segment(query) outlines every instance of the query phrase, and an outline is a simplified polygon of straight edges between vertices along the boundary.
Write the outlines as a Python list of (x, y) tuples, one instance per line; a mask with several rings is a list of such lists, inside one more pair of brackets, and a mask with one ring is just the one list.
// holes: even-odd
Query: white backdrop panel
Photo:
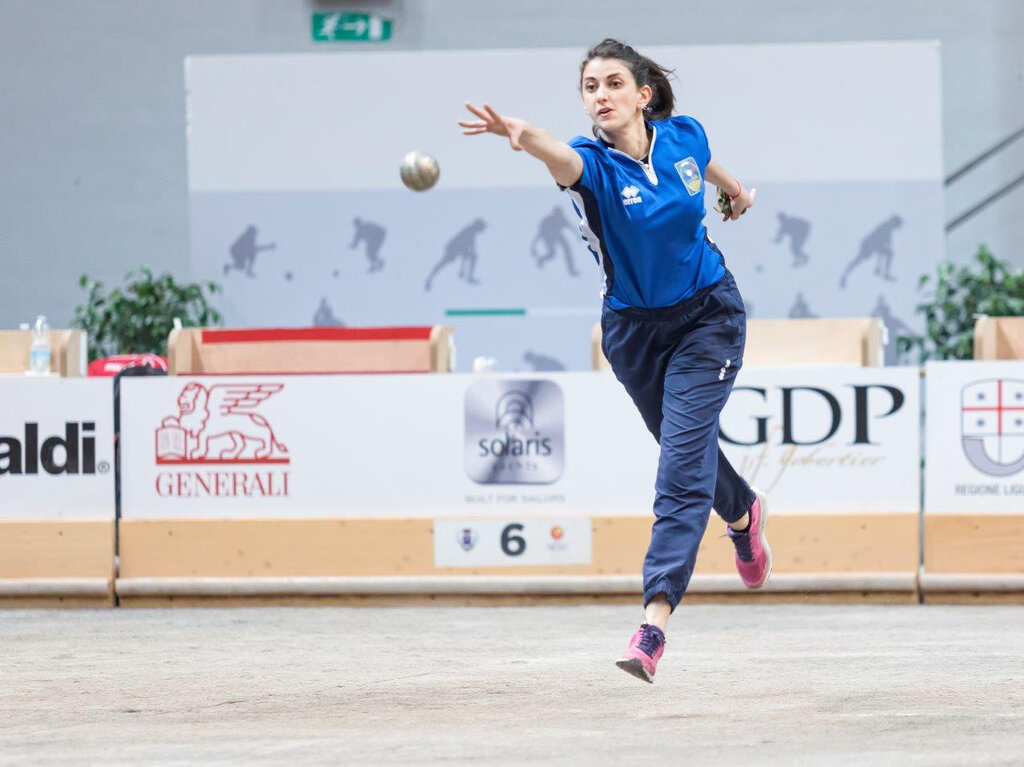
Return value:
[[(467, 114), (462, 103), (488, 101), (502, 112), (523, 117), (563, 140), (591, 131), (579, 100), (577, 78), (582, 49), (556, 49), (392, 52), (190, 57), (186, 60), (189, 186), (191, 191), (266, 191), (400, 188), (397, 165), (404, 153), (419, 148), (439, 158), (444, 188), (548, 187), (552, 182), (542, 166), (508, 150), (506, 143), (493, 137), (465, 139), (454, 122)], [(700, 118), (709, 133), (713, 154), (745, 177), (764, 182), (939, 180), (942, 176), (940, 55), (936, 42), (869, 42), (785, 45), (669, 46), (641, 47), (641, 52), (676, 71), (677, 112)]]
[[(591, 130), (576, 89), (581, 49), (531, 49), (193, 57), (187, 63), (191, 265), (194, 278), (224, 285), (219, 301), (227, 323), (238, 326), (453, 324), (459, 341), (461, 372), (478, 356), (496, 357), (501, 371), (587, 370), (589, 328), (600, 312), (596, 261), (580, 240), (577, 217), (542, 165), (493, 137), (463, 137), (456, 125), (468, 98), (525, 117), (565, 140)], [(915, 330), (916, 281), (944, 252), (939, 49), (930, 42), (658, 47), (643, 50), (677, 71), (677, 112), (697, 116), (707, 129), (713, 154), (746, 185), (759, 188), (757, 206), (739, 222), (721, 223), (714, 214), (706, 217), (709, 234), (722, 247), (751, 317), (878, 316), (895, 335)], [(398, 163), (413, 148), (433, 153), (442, 165), (439, 185), (424, 194), (400, 186)], [(526, 313), (501, 318), (462, 310), (511, 309)], [(711, 211), (716, 191), (706, 186), (705, 205)], [(887, 364), (899, 363), (893, 343), (886, 352)]]

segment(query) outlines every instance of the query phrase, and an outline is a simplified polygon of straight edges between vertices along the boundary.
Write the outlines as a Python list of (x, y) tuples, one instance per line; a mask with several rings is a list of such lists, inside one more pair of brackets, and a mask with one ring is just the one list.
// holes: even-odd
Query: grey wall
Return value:
[[(731, 0), (727, 3), (651, 0), (638, 4), (612, 0), (563, 1), (521, 0), (512, 6), (472, 0), (383, 0), (348, 4), (289, 0), (0, 0), (0, 327), (10, 327), (40, 312), (64, 326), (82, 295), (76, 284), (80, 272), (114, 283), (142, 263), (187, 277), (188, 247), (183, 59), (187, 54), (325, 51), (310, 40), (310, 12), (336, 7), (378, 8), (398, 19), (391, 48), (409, 49), (584, 46), (604, 36), (618, 36), (638, 45), (922, 39), (939, 39), (943, 45), (945, 165), (950, 172), (1024, 124), (1024, 2), (1017, 0)], [(949, 235), (946, 255), (961, 261), (982, 241), (1016, 265), (1024, 265), (1024, 185)], [(947, 190), (946, 211), (949, 220), (1024, 171), (1024, 139)]]

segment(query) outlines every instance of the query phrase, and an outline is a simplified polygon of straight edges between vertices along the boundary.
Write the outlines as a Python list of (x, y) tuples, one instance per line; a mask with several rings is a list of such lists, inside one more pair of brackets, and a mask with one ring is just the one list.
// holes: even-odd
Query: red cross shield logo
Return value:
[(991, 476), (1006, 477), (1024, 470), (1024, 381), (1008, 379), (991, 379), (971, 383), (963, 388), (961, 400), (962, 445), (968, 461), (978, 470)]

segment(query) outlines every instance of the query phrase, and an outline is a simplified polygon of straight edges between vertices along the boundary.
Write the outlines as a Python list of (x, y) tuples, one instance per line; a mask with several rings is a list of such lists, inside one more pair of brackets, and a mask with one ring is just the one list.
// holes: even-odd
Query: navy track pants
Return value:
[(732, 275), (727, 271), (722, 280), (673, 306), (661, 309), (612, 309), (606, 301), (602, 313), (602, 348), (618, 380), (623, 384), (660, 447), (651, 541), (644, 562), (644, 606), (659, 593), (664, 593), (674, 610), (684, 595), (693, 572), (697, 553), (712, 507), (726, 522), (735, 521), (747, 513), (755, 498), (751, 489), (723, 455), (718, 443), (718, 420), (742, 363), (746, 328), (746, 312)]

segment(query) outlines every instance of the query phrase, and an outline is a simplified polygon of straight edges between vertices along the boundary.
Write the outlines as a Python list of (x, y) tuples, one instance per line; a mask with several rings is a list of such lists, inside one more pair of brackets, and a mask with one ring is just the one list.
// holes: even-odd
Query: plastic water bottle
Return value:
[(473, 373), (479, 373), (496, 372), (498, 369), (498, 362), (496, 358), (488, 356), (477, 356), (473, 362)]
[(36, 319), (32, 329), (32, 339), (30, 348), (29, 371), (30, 375), (46, 375), (50, 374), (51, 354), (49, 328), (45, 316), (39, 315)]

